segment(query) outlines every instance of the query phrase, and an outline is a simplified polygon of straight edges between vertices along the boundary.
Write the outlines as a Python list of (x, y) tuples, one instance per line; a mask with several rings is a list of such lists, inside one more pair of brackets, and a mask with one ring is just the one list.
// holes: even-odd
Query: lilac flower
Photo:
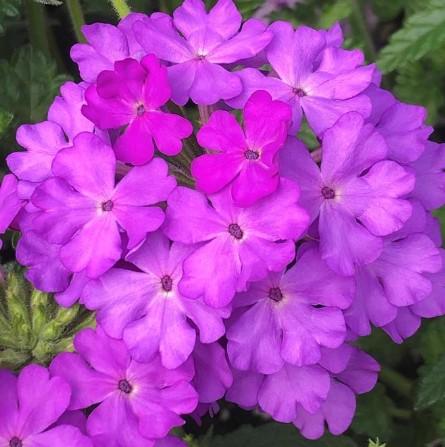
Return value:
[(81, 113), (81, 108), (84, 103), (84, 86), (67, 81), (60, 89), (61, 96), (56, 97), (48, 112), (48, 120), (35, 124), (27, 124), (19, 127), (16, 135), (18, 144), (27, 150), (23, 152), (15, 152), (8, 155), (7, 160), (8, 168), (19, 178), (19, 193), (22, 198), (28, 199), (38, 184), (52, 176), (51, 166), (55, 156), (62, 149), (72, 145), (74, 137), (83, 132), (93, 132), (94, 124), (85, 118)]
[(184, 423), (180, 415), (192, 412), (197, 404), (197, 394), (189, 382), (193, 376), (193, 369), (190, 362), (175, 370), (168, 370), (162, 367), (159, 357), (148, 363), (139, 363), (131, 358), (123, 342), (107, 337), (100, 327), (96, 330), (84, 329), (76, 335), (74, 342), (77, 353), (61, 353), (53, 361), (50, 368), (53, 375), (62, 377), (72, 386), (73, 394), (69, 408), (75, 410), (97, 404), (87, 420), (87, 430), (97, 446), (121, 447), (132, 446), (153, 446), (156, 439), (164, 438), (171, 429)]
[(179, 290), (186, 296), (193, 298), (203, 297), (205, 303), (215, 307), (223, 307), (230, 303), (236, 291), (245, 290), (247, 281), (259, 280), (265, 277), (269, 271), (280, 271), (295, 257), (294, 241), (306, 230), (307, 214), (297, 205), (298, 187), (292, 182), (283, 178), (277, 191), (248, 208), (239, 208), (234, 205), (228, 187), (216, 194), (209, 196), (211, 207), (206, 197), (198, 192), (187, 188), (179, 187), (171, 194), (168, 201), (167, 216), (164, 231), (170, 239), (184, 243), (200, 243), (198, 247), (184, 262), (184, 275), (179, 285)]
[(372, 113), (369, 120), (376, 128), (385, 139), (388, 147), (388, 158), (401, 163), (406, 163), (414, 161), (423, 153), (429, 136), (433, 130), (430, 126), (425, 126), (426, 110), (424, 107), (406, 104), (397, 101), (391, 93), (372, 85), (366, 92), (372, 101)]
[(139, 60), (143, 53), (142, 49), (135, 39), (132, 27), (136, 21), (141, 21), (148, 20), (147, 15), (136, 13), (132, 13), (119, 22), (117, 27), (110, 24), (98, 23), (83, 26), (82, 31), (88, 43), (75, 44), (71, 49), (70, 55), (72, 60), (78, 64), (82, 79), (90, 83), (95, 82), (98, 75), (105, 70), (112, 70), (115, 62), (123, 60), (130, 57)]
[(273, 35), (265, 29), (266, 25), (261, 21), (254, 19), (247, 20), (240, 30), (242, 19), (240, 14), (232, 0), (219, 0), (208, 13), (202, 0), (185, 0), (181, 6), (175, 10), (173, 20), (165, 14), (153, 14), (148, 21), (136, 23), (133, 28), (137, 39), (147, 53), (152, 53), (171, 64), (168, 70), (173, 102), (183, 106), (191, 98), (196, 104), (211, 105), (222, 99), (226, 100), (241, 94), (242, 84), (237, 75), (224, 67), (254, 56), (267, 46)]
[[(24, 202), (18, 197), (17, 190), (17, 178), (13, 175), (9, 174), (9, 175), (4, 176), (0, 186), (0, 235), (6, 232), (16, 217), (22, 207)], [(0, 238), (0, 249), (2, 246), (2, 242)]]
[(227, 400), (238, 404), (243, 408), (253, 408), (258, 404), (261, 409), (273, 417), (276, 421), (286, 423), (293, 422), (296, 418), (300, 405), (308, 412), (313, 414), (320, 410), (321, 406), (328, 396), (330, 385), (330, 373), (319, 365), (304, 366), (300, 367), (285, 363), (282, 369), (275, 373), (268, 375), (247, 371), (234, 370), (234, 382), (226, 396)]
[(243, 90), (240, 96), (227, 102), (233, 107), (239, 108), (245, 103), (254, 90), (266, 90), (276, 99), (286, 102), (293, 108), (293, 125), (288, 131), (293, 134), (298, 130), (304, 113), (309, 124), (318, 136), (335, 123), (346, 112), (355, 111), (366, 117), (370, 115), (371, 107), (369, 97), (360, 94), (371, 84), (375, 66), (363, 66), (364, 58), (360, 51), (347, 51), (335, 46), (327, 46), (327, 35), (305, 26), (301, 26), (294, 31), (290, 23), (278, 21), (273, 23), (268, 29), (274, 34), (273, 40), (266, 50), (267, 59), (277, 76), (265, 76), (258, 70), (249, 67), (236, 73), (243, 82)]
[(74, 146), (60, 151), (53, 163), (52, 171), (57, 177), (48, 179), (37, 188), (32, 197), (32, 204), (40, 210), (33, 221), (34, 230), (51, 243), (64, 245), (60, 251), (60, 258), (65, 268), (76, 273), (85, 270), (88, 276), (92, 278), (97, 277), (110, 268), (120, 258), (123, 249), (120, 229), (124, 230), (128, 238), (127, 248), (131, 249), (144, 240), (146, 234), (159, 228), (165, 217), (160, 207), (150, 206), (166, 199), (175, 185), (174, 179), (167, 175), (167, 166), (164, 161), (157, 159), (142, 167), (133, 168), (115, 187), (115, 172), (116, 160), (112, 149), (93, 134), (83, 133), (75, 137)]
[(379, 258), (372, 263), (359, 269), (355, 275), (356, 287), (356, 293), (352, 305), (345, 313), (345, 318), (348, 326), (355, 334), (363, 336), (371, 333), (371, 323), (378, 327), (386, 326), (395, 320), (400, 311), (406, 314), (403, 308), (421, 302), (429, 296), (433, 290), (432, 274), (439, 272), (442, 266), (442, 261), (440, 252), (433, 242), (425, 235), (420, 233), (411, 234), (401, 238), (397, 233), (385, 239), (383, 250)]
[(252, 284), (247, 292), (239, 294), (234, 301), (234, 305), (241, 308), (234, 315), (228, 326), (227, 336), (228, 342), (227, 349), (231, 364), (236, 368), (242, 370), (250, 370), (266, 374), (274, 373), (281, 369), (285, 362), (299, 366), (318, 363), (320, 359), (322, 346), (333, 348), (340, 346), (345, 339), (346, 329), (343, 314), (339, 308), (345, 309), (350, 305), (353, 294), (353, 283), (351, 278), (338, 277), (321, 261), (317, 246), (302, 248), (303, 253), (294, 266), (285, 273), (271, 274), (267, 279)]
[(439, 208), (445, 204), (445, 144), (440, 144), (428, 142), (425, 150), (421, 156), (415, 161), (411, 165), (416, 177), (415, 186), (411, 196), (419, 200), (426, 209), (430, 210)]
[(164, 112), (160, 109), (170, 99), (171, 93), (167, 78), (167, 70), (153, 54), (144, 57), (140, 63), (133, 59), (127, 59), (114, 63), (114, 71), (108, 70), (99, 73), (97, 83), (90, 86), (86, 93), (87, 104), (82, 107), (83, 114), (102, 129), (113, 129), (128, 125), (124, 132), (117, 138), (114, 147), (118, 159), (124, 162), (139, 165), (145, 164), (153, 158), (155, 143), (157, 148), (166, 155), (177, 155), (182, 149), (182, 140), (192, 134), (193, 128), (189, 121), (178, 115)]
[(317, 439), (323, 435), (325, 422), (333, 435), (340, 435), (348, 429), (354, 416), (356, 405), (356, 394), (362, 394), (368, 392), (375, 386), (380, 368), (378, 364), (372, 357), (357, 349), (345, 344), (336, 349), (324, 349), (320, 365), (331, 373), (331, 383), (329, 392), (325, 401), (317, 412), (311, 414), (300, 405), (297, 411), (297, 417), (293, 422), (296, 427), (300, 429), (302, 434), (309, 439)]
[(197, 342), (193, 353), (193, 357), (195, 369), (195, 375), (192, 384), (198, 393), (200, 404), (211, 404), (224, 397), (227, 390), (232, 385), (233, 379), (231, 370), (227, 360), (225, 349), (217, 343), (204, 344)]
[(414, 176), (395, 162), (386, 160), (387, 147), (383, 139), (375, 130), (372, 125), (366, 124), (361, 116), (353, 111), (339, 119), (335, 126), (326, 131), (323, 139), (321, 168), (319, 169), (301, 143), (290, 139), (281, 152), (281, 169), (282, 175), (296, 181), (302, 189), (301, 203), (308, 211), (313, 221), (319, 215), (318, 227), (322, 257), (334, 271), (346, 275), (353, 275), (356, 266), (369, 264), (378, 258), (383, 248), (382, 237), (399, 230), (411, 215), (412, 207), (404, 197), (414, 188)]
[(280, 180), (277, 153), (286, 140), (287, 132), (291, 117), (290, 108), (284, 103), (277, 101), (273, 101), (269, 94), (265, 92), (258, 91), (251, 96), (244, 109), (244, 132), (233, 115), (225, 111), (217, 111), (212, 114), (208, 123), (201, 128), (197, 136), (198, 141), (201, 146), (215, 152), (197, 157), (192, 161), (191, 170), (197, 182), (197, 188), (209, 195), (219, 191), (227, 184), (231, 184), (231, 191), (234, 202), (237, 206), (250, 206), (258, 200), (270, 194), (276, 190)]
[(129, 254), (126, 259), (137, 267), (140, 271), (113, 269), (97, 280), (89, 283), (82, 293), (82, 301), (88, 308), (97, 310), (97, 320), (109, 335), (118, 338), (123, 338), (133, 358), (139, 361), (150, 361), (159, 354), (163, 365), (168, 368), (176, 368), (186, 361), (194, 349), (197, 329), (201, 340), (205, 343), (212, 343), (224, 335), (225, 330), (222, 317), (228, 317), (228, 312), (224, 310), (217, 310), (210, 308), (200, 300), (192, 300), (184, 297), (178, 290), (178, 284), (182, 276), (182, 263), (195, 247), (176, 243), (170, 244), (167, 238), (159, 232), (149, 236), (147, 240), (135, 251)]
[(31, 364), (23, 368), (17, 377), (7, 370), (0, 370), (0, 393), (1, 397), (0, 406), (0, 444), (4, 446), (17, 447), (28, 446), (32, 447), (45, 446), (63, 447), (68, 445), (74, 447), (92, 447), (93, 445), (90, 439), (82, 434), (77, 427), (64, 424), (51, 427), (65, 411), (69, 405), (71, 393), (70, 387), (66, 381), (59, 377), (50, 378), (48, 370), (38, 365)]

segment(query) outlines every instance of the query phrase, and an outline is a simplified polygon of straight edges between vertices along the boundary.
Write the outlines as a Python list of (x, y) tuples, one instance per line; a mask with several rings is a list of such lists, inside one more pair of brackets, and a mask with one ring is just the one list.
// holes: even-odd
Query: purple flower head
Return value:
[[(0, 235), (6, 232), (6, 231), (11, 225), (22, 207), (24, 203), (18, 196), (17, 189), (17, 178), (13, 175), (9, 174), (4, 176), (0, 186)], [(2, 246), (2, 242), (0, 238), (0, 249)]]
[(88, 329), (83, 330), (76, 335), (74, 342), (77, 353), (61, 353), (53, 361), (50, 368), (53, 375), (62, 377), (71, 385), (73, 393), (69, 409), (75, 410), (97, 405), (88, 418), (87, 425), (87, 432), (95, 440), (95, 445), (112, 447), (153, 446), (155, 440), (165, 437), (173, 427), (183, 425), (184, 422), (180, 415), (192, 412), (197, 404), (197, 394), (189, 382), (193, 376), (193, 368), (190, 362), (175, 370), (168, 370), (162, 367), (159, 357), (148, 363), (140, 363), (132, 359), (123, 341), (109, 338), (100, 327), (96, 330)]
[(192, 384), (198, 393), (200, 404), (206, 404), (211, 405), (224, 396), (227, 390), (231, 386), (233, 381), (232, 372), (227, 360), (225, 349), (217, 343), (204, 344), (197, 342), (193, 353), (193, 357), (195, 369), (195, 375)]
[(181, 6), (175, 10), (173, 19), (164, 14), (153, 14), (148, 21), (137, 23), (133, 27), (137, 39), (147, 53), (152, 53), (171, 64), (167, 71), (172, 89), (172, 100), (182, 106), (190, 99), (197, 104), (209, 105), (232, 98), (240, 94), (242, 90), (242, 84), (238, 76), (228, 70), (225, 66), (253, 57), (266, 47), (271, 40), (272, 34), (266, 30), (266, 25), (259, 20), (251, 19), (242, 24), (242, 17), (232, 0), (219, 0), (208, 13), (202, 0), (185, 0)]
[(224, 334), (225, 330), (222, 317), (228, 317), (228, 312), (222, 309), (214, 309), (209, 307), (200, 300), (192, 300), (184, 297), (177, 288), (182, 276), (182, 264), (195, 247), (173, 242), (171, 246), (169, 240), (159, 232), (153, 234), (138, 248), (125, 258), (141, 271), (113, 269), (97, 280), (89, 283), (82, 293), (82, 301), (88, 308), (97, 310), (97, 320), (108, 334), (117, 338), (123, 338), (133, 358), (139, 361), (149, 361), (159, 354), (163, 365), (168, 368), (176, 368), (187, 360), (195, 346), (197, 329), (202, 342), (209, 343), (214, 342)]
[(318, 215), (318, 225), (321, 255), (331, 268), (341, 274), (352, 275), (356, 266), (369, 264), (378, 258), (383, 248), (383, 237), (400, 229), (410, 216), (412, 211), (411, 203), (403, 198), (414, 188), (414, 176), (394, 161), (385, 160), (387, 153), (387, 147), (381, 135), (357, 113), (351, 112), (339, 119), (335, 126), (326, 131), (323, 139), (321, 168), (319, 169), (304, 146), (296, 140), (289, 139), (287, 144), (281, 152), (281, 171), (282, 175), (296, 181), (302, 189), (301, 203), (308, 211), (313, 221)]
[(371, 109), (369, 97), (360, 94), (370, 85), (375, 70), (374, 66), (363, 66), (364, 58), (360, 51), (347, 51), (332, 45), (328, 34), (303, 26), (294, 30), (290, 22), (274, 22), (268, 29), (275, 35), (266, 50), (267, 59), (274, 71), (274, 75), (266, 76), (256, 69), (247, 68), (237, 73), (243, 83), (243, 90), (240, 96), (227, 102), (233, 107), (240, 108), (255, 90), (266, 90), (276, 99), (286, 102), (293, 108), (293, 125), (289, 130), (293, 135), (300, 126), (303, 113), (314, 132), (319, 135), (336, 122), (346, 112), (355, 111), (365, 116), (369, 116)]
[(65, 446), (80, 447), (92, 447), (93, 445), (90, 439), (82, 434), (78, 428), (66, 423), (54, 425), (67, 408), (70, 402), (71, 390), (67, 382), (59, 377), (51, 378), (47, 369), (38, 365), (32, 364), (23, 368), (17, 378), (8, 370), (0, 370), (0, 445), (11, 447), (31, 447), (48, 446), (61, 447)]
[(265, 280), (251, 284), (247, 292), (239, 294), (233, 304), (240, 308), (234, 315), (229, 323), (227, 334), (228, 343), (227, 349), (231, 364), (236, 368), (242, 370), (250, 370), (266, 374), (274, 373), (281, 369), (285, 362), (299, 366), (318, 363), (320, 359), (322, 346), (336, 348), (342, 344), (347, 334), (342, 309), (349, 307), (353, 294), (353, 282), (351, 278), (339, 277), (324, 264), (320, 257), (317, 246), (310, 246), (303, 253), (294, 266), (285, 273), (271, 274)]
[(176, 155), (182, 150), (182, 139), (191, 135), (193, 128), (189, 121), (180, 116), (162, 111), (161, 107), (165, 105), (170, 98), (171, 92), (168, 82), (166, 69), (154, 55), (147, 55), (140, 63), (133, 59), (127, 59), (115, 63), (113, 71), (109, 70), (101, 72), (98, 77), (97, 83), (90, 86), (86, 93), (87, 104), (82, 107), (83, 114), (102, 129), (114, 129), (127, 126), (123, 133), (117, 138), (114, 147), (118, 160), (136, 165), (143, 165), (153, 158), (155, 145), (163, 153), (170, 156)]
[(426, 209), (431, 210), (442, 207), (445, 203), (445, 144), (440, 144), (428, 142), (425, 150), (421, 156), (415, 161), (410, 164), (416, 176), (415, 186), (411, 196), (419, 200)]
[(75, 44), (72, 48), (70, 55), (73, 61), (77, 63), (82, 79), (91, 83), (95, 82), (98, 75), (105, 70), (113, 70), (114, 63), (131, 57), (138, 60), (142, 57), (143, 53), (142, 49), (135, 39), (132, 27), (135, 22), (149, 20), (146, 15), (138, 13), (132, 13), (121, 20), (117, 27), (110, 24), (98, 23), (83, 26), (82, 31), (88, 43)]
[(348, 327), (356, 334), (362, 336), (370, 334), (372, 325), (379, 327), (385, 326), (394, 321), (400, 312), (406, 313), (403, 308), (419, 303), (426, 299), (433, 292), (433, 285), (432, 274), (438, 272), (442, 266), (441, 252), (425, 234), (415, 233), (402, 237), (397, 234), (385, 239), (383, 250), (379, 258), (371, 264), (361, 267), (357, 272), (355, 277), (356, 285), (356, 294), (352, 305), (345, 313), (345, 317)]
[(21, 197), (29, 199), (36, 186), (43, 181), (52, 176), (51, 166), (55, 156), (62, 149), (72, 145), (74, 137), (83, 132), (94, 132), (94, 124), (81, 114), (81, 108), (84, 103), (84, 89), (83, 85), (67, 82), (60, 89), (61, 96), (56, 97), (48, 112), (48, 120), (35, 124), (26, 124), (19, 127), (16, 136), (18, 144), (27, 150), (23, 152), (14, 152), (8, 155), (7, 160), (8, 168), (19, 178), (19, 193)]
[(286, 423), (293, 422), (296, 418), (300, 405), (311, 414), (316, 413), (328, 396), (330, 385), (330, 375), (328, 371), (319, 365), (304, 366), (300, 367), (289, 364), (285, 364), (278, 372), (268, 375), (247, 371), (234, 370), (234, 381), (226, 396), (226, 400), (236, 403), (243, 408), (252, 409), (258, 405), (262, 410), (272, 416), (276, 421)]
[(423, 107), (406, 104), (397, 101), (391, 93), (372, 85), (366, 92), (372, 102), (372, 113), (369, 120), (376, 128), (385, 139), (388, 147), (388, 158), (401, 163), (407, 163), (418, 159), (425, 149), (429, 135), (432, 133), (433, 129), (429, 126), (425, 126), (426, 109)]
[(216, 194), (209, 196), (210, 204), (205, 195), (187, 188), (179, 187), (171, 194), (168, 201), (167, 216), (164, 231), (170, 239), (184, 243), (199, 243), (198, 247), (184, 262), (184, 274), (179, 286), (180, 291), (186, 296), (193, 298), (203, 297), (205, 303), (215, 307), (223, 307), (230, 303), (236, 291), (245, 290), (247, 281), (253, 281), (263, 279), (269, 271), (280, 271), (293, 260), (295, 253), (295, 241), (306, 229), (308, 218), (304, 210), (296, 204), (299, 194), (297, 186), (289, 180), (282, 179), (279, 187), (275, 193), (259, 201), (249, 208), (239, 208), (235, 206), (228, 187)]
[(263, 91), (258, 91), (251, 96), (244, 109), (244, 131), (240, 126), (233, 115), (225, 111), (217, 111), (212, 114), (208, 123), (201, 128), (197, 136), (199, 144), (212, 152), (194, 159), (191, 166), (191, 171), (197, 182), (197, 188), (207, 194), (212, 194), (217, 192), (227, 185), (231, 183), (231, 192), (235, 204), (242, 207), (249, 206), (276, 190), (280, 180), (277, 153), (286, 140), (287, 131), (291, 118), (290, 108), (286, 104), (279, 101), (273, 101), (269, 94)]
[(305, 437), (311, 439), (316, 439), (322, 436), (324, 432), (325, 424), (333, 435), (340, 435), (348, 429), (354, 416), (356, 405), (356, 394), (362, 394), (368, 392), (375, 386), (380, 368), (377, 362), (371, 357), (358, 349), (345, 344), (336, 349), (324, 349), (320, 365), (331, 373), (331, 383), (329, 392), (325, 401), (317, 412), (312, 414), (299, 405), (296, 418), (293, 422)]
[(141, 243), (149, 232), (154, 231), (161, 225), (164, 219), (164, 214), (160, 208), (153, 205), (166, 199), (175, 186), (174, 178), (168, 176), (166, 163), (158, 158), (144, 166), (134, 168), (115, 186), (116, 159), (111, 147), (103, 143), (101, 139), (92, 134), (82, 133), (75, 138), (73, 147), (60, 151), (54, 161), (52, 168), (55, 177), (48, 179), (37, 188), (32, 197), (32, 203), (39, 211), (33, 221), (33, 229), (51, 243), (63, 245), (60, 251), (60, 258), (65, 268), (76, 273), (85, 270), (88, 276), (92, 278), (98, 277), (115, 264), (120, 258), (123, 250), (122, 243), (121, 230), (126, 232), (129, 250)]

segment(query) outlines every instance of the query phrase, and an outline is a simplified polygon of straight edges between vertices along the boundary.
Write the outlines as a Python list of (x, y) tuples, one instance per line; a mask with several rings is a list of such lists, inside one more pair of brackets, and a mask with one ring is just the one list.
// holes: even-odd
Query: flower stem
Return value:
[(29, 38), (33, 47), (41, 51), (48, 57), (50, 56), (50, 47), (46, 32), (48, 28), (44, 6), (34, 2), (24, 2), (28, 24), (28, 28)]
[(200, 105), (198, 106), (199, 110), (200, 120), (202, 125), (206, 124), (208, 122), (211, 112), (212, 114), (211, 106)]
[(81, 5), (79, 0), (70, 0), (65, 2), (73, 27), (76, 37), (79, 42), (86, 42), (85, 38), (82, 33), (81, 28), (85, 24), (85, 20)]
[(127, 0), (110, 0), (111, 3), (119, 18), (122, 19), (132, 12), (131, 11), (131, 10), (126, 1)]
[(380, 373), (380, 378), (382, 382), (397, 392), (402, 396), (409, 398), (412, 396), (412, 382), (407, 378), (396, 371), (387, 367), (383, 367)]
[(365, 52), (368, 60), (375, 61), (377, 56), (377, 54), (373, 40), (371, 35), (368, 29), (368, 25), (365, 18), (360, 0), (351, 0), (352, 6), (352, 18), (356, 26), (358, 31), (361, 35), (363, 39), (365, 47)]

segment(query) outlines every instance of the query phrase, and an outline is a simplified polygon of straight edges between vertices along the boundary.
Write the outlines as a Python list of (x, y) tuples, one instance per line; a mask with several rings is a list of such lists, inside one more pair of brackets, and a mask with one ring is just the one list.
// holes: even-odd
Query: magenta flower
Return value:
[[(13, 175), (9, 174), (4, 176), (0, 186), (0, 235), (6, 232), (6, 231), (11, 225), (22, 207), (24, 203), (18, 196), (17, 189), (17, 178)], [(0, 238), (0, 249), (2, 246), (2, 242)]]
[(296, 140), (289, 139), (287, 144), (281, 152), (281, 174), (297, 182), (302, 190), (301, 203), (314, 221), (319, 216), (318, 225), (321, 255), (331, 268), (341, 274), (352, 275), (356, 266), (369, 264), (378, 258), (383, 248), (383, 241), (382, 237), (399, 230), (411, 215), (412, 207), (404, 198), (414, 187), (414, 176), (395, 162), (386, 160), (387, 147), (383, 139), (371, 124), (365, 124), (363, 119), (358, 113), (350, 112), (339, 119), (335, 126), (326, 131), (323, 139), (321, 168), (319, 169), (304, 146)]
[(86, 39), (87, 43), (75, 44), (71, 49), (70, 55), (72, 60), (78, 64), (80, 74), (83, 80), (91, 83), (95, 82), (98, 75), (105, 70), (113, 70), (114, 63), (129, 58), (133, 58), (139, 60), (144, 54), (140, 45), (136, 42), (132, 28), (133, 24), (137, 21), (148, 20), (146, 15), (138, 13), (132, 13), (120, 21), (117, 27), (110, 24), (100, 23), (96, 23), (82, 26), (82, 32)]
[(89, 438), (83, 435), (77, 427), (64, 423), (53, 426), (69, 405), (71, 393), (70, 387), (66, 381), (59, 377), (50, 378), (48, 370), (38, 365), (32, 364), (23, 368), (17, 377), (7, 370), (0, 370), (0, 446), (17, 447), (28, 446), (32, 447), (47, 446), (62, 447), (66, 446), (79, 447), (93, 447), (93, 444)]
[(194, 159), (191, 166), (192, 173), (196, 180), (197, 188), (207, 194), (212, 194), (217, 192), (227, 185), (231, 183), (231, 192), (235, 205), (242, 207), (249, 206), (276, 190), (280, 180), (277, 153), (286, 140), (287, 131), (291, 118), (290, 108), (285, 104), (279, 101), (273, 101), (267, 92), (258, 91), (251, 96), (244, 109), (244, 131), (240, 126), (233, 115), (225, 111), (217, 111), (212, 114), (208, 123), (201, 128), (197, 136), (199, 144), (212, 152)]
[(231, 364), (236, 368), (242, 370), (250, 370), (266, 374), (274, 373), (280, 370), (285, 362), (299, 366), (319, 363), (322, 346), (333, 348), (340, 346), (345, 341), (346, 331), (344, 319), (341, 309), (347, 308), (351, 304), (353, 293), (353, 282), (351, 278), (339, 277), (321, 261), (317, 246), (302, 248), (303, 253), (295, 265), (285, 273), (271, 274), (265, 280), (251, 284), (247, 292), (239, 294), (233, 304), (241, 309), (236, 311), (228, 326), (227, 336), (228, 342), (227, 349)]
[(161, 107), (165, 105), (170, 98), (171, 92), (168, 82), (166, 69), (154, 55), (147, 55), (140, 63), (133, 59), (127, 59), (115, 63), (113, 71), (108, 70), (100, 73), (96, 84), (91, 85), (86, 92), (87, 105), (82, 106), (82, 113), (102, 129), (114, 129), (128, 125), (122, 134), (118, 136), (114, 146), (117, 158), (123, 162), (141, 166), (153, 158), (155, 145), (158, 150), (167, 155), (177, 155), (182, 149), (182, 139), (190, 136), (193, 130), (191, 123), (181, 116), (162, 111)]
[(305, 26), (298, 27), (295, 31), (290, 23), (278, 21), (268, 27), (274, 36), (271, 43), (266, 49), (266, 56), (276, 75), (266, 76), (256, 69), (249, 68), (236, 72), (243, 83), (243, 90), (240, 96), (227, 102), (233, 107), (240, 108), (255, 90), (266, 90), (276, 99), (286, 102), (293, 108), (293, 125), (289, 132), (293, 134), (299, 129), (303, 113), (314, 132), (319, 135), (329, 128), (345, 113), (355, 111), (366, 117), (372, 112), (369, 97), (360, 94), (370, 85), (375, 70), (375, 66), (363, 66), (364, 58), (360, 51), (349, 51), (333, 46), (329, 46), (328, 35)]
[(331, 374), (331, 383), (329, 392), (325, 401), (317, 412), (312, 414), (299, 405), (296, 418), (293, 422), (296, 427), (300, 429), (302, 434), (309, 439), (317, 439), (323, 435), (326, 423), (330, 433), (337, 435), (344, 433), (349, 427), (354, 416), (356, 405), (356, 394), (362, 394), (370, 391), (376, 384), (380, 368), (377, 362), (370, 356), (354, 347), (345, 344), (336, 349), (324, 349), (320, 364)]
[(67, 81), (60, 89), (61, 96), (56, 97), (48, 112), (48, 120), (35, 124), (29, 124), (23, 125), (18, 128), (16, 136), (18, 144), (27, 150), (23, 152), (14, 152), (8, 155), (7, 160), (8, 168), (19, 178), (19, 193), (21, 197), (29, 199), (36, 186), (43, 181), (52, 176), (51, 166), (55, 156), (62, 149), (72, 145), (74, 137), (83, 132), (94, 132), (94, 124), (82, 115), (81, 108), (84, 103), (84, 86)]
[(189, 99), (199, 105), (209, 105), (232, 98), (240, 94), (242, 90), (242, 83), (236, 74), (228, 70), (226, 66), (254, 56), (266, 47), (271, 40), (272, 34), (266, 30), (266, 24), (254, 18), (246, 21), (240, 30), (242, 19), (240, 14), (232, 0), (219, 0), (210, 11), (206, 12), (203, 0), (185, 0), (180, 7), (175, 10), (173, 19), (164, 14), (153, 14), (149, 20), (135, 24), (133, 28), (137, 39), (147, 53), (153, 53), (161, 59), (170, 63), (168, 72), (172, 93), (172, 100), (179, 105), (185, 105)]
[(397, 101), (391, 93), (373, 85), (368, 88), (366, 93), (370, 98), (372, 102), (372, 113), (369, 120), (376, 128), (385, 139), (388, 147), (388, 158), (401, 163), (406, 163), (414, 161), (424, 152), (428, 137), (433, 131), (432, 127), (425, 125), (426, 111), (424, 107), (406, 104)]
[[(126, 260), (136, 266), (140, 271), (113, 269), (97, 280), (89, 283), (82, 293), (82, 301), (88, 308), (97, 310), (97, 320), (108, 334), (117, 338), (123, 338), (133, 358), (139, 361), (150, 361), (159, 354), (163, 365), (168, 368), (176, 368), (186, 361), (194, 349), (197, 330), (202, 343), (212, 343), (224, 335), (225, 329), (222, 318), (229, 316), (227, 311), (210, 308), (200, 300), (192, 300), (184, 297), (177, 288), (182, 276), (182, 263), (196, 247), (175, 243), (171, 244), (160, 232), (150, 235), (145, 243), (127, 256)], [(120, 286), (127, 283), (125, 288)]]
[(415, 161), (411, 165), (416, 177), (414, 189), (410, 196), (420, 201), (427, 210), (431, 210), (442, 207), (445, 203), (445, 144), (440, 144), (428, 142), (425, 150), (421, 156)]
[(186, 297), (197, 298), (202, 297), (207, 304), (216, 307), (223, 307), (230, 303), (236, 291), (245, 290), (247, 282), (263, 279), (269, 271), (280, 271), (293, 260), (295, 253), (294, 241), (305, 231), (307, 224), (307, 214), (296, 204), (299, 195), (297, 185), (283, 178), (277, 191), (248, 208), (239, 208), (235, 206), (228, 188), (209, 197), (212, 207), (204, 195), (188, 188), (178, 187), (170, 196), (168, 201), (167, 216), (164, 231), (170, 239), (184, 243), (200, 243), (198, 247), (184, 262), (184, 274), (178, 288)]
[(71, 386), (73, 393), (69, 409), (74, 410), (97, 405), (90, 415), (87, 422), (87, 432), (99, 446), (131, 446), (138, 445), (152, 447), (156, 439), (164, 438), (172, 428), (185, 424), (180, 415), (192, 412), (197, 404), (197, 394), (189, 382), (193, 376), (193, 368), (190, 362), (175, 370), (168, 370), (162, 367), (159, 357), (148, 363), (139, 363), (132, 359), (123, 342), (107, 337), (100, 327), (96, 330), (84, 329), (76, 335), (74, 342), (77, 353), (61, 353), (53, 361), (50, 367), (52, 375), (63, 377)]
[(160, 208), (153, 205), (166, 199), (175, 186), (174, 178), (167, 175), (167, 164), (163, 160), (157, 159), (142, 167), (135, 167), (115, 186), (116, 160), (112, 149), (93, 134), (83, 133), (75, 138), (74, 146), (60, 151), (53, 163), (52, 171), (57, 177), (50, 178), (37, 188), (32, 197), (32, 203), (39, 211), (33, 221), (33, 229), (51, 243), (64, 245), (60, 251), (60, 258), (64, 266), (69, 270), (76, 273), (85, 270), (88, 276), (92, 278), (99, 276), (111, 267), (120, 259), (123, 248), (122, 243), (121, 230), (125, 231), (128, 238), (127, 246), (130, 249), (142, 242), (148, 233), (159, 228), (164, 219), (164, 214)]
[(438, 272), (442, 266), (441, 252), (426, 235), (419, 233), (412, 234), (405, 236), (396, 234), (385, 239), (383, 250), (378, 259), (372, 263), (359, 269), (355, 275), (356, 287), (356, 293), (352, 305), (345, 313), (345, 317), (348, 327), (357, 335), (369, 335), (371, 331), (371, 324), (378, 327), (385, 326), (394, 321), (403, 308), (421, 302), (429, 296), (433, 290), (432, 274)]

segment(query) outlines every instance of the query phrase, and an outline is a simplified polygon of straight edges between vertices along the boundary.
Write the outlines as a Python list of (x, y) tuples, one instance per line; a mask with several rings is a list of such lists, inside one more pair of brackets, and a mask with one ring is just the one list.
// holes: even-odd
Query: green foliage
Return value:
[(373, 391), (373, 392), (359, 396), (356, 414), (354, 419), (352, 428), (357, 433), (373, 437), (378, 437), (388, 439), (393, 429), (393, 422), (391, 414), (394, 404), (387, 395), (386, 388), (379, 383)]
[(23, 278), (23, 271), (11, 265), (5, 281), (0, 284), (0, 368), (8, 368), (16, 370), (25, 365), (32, 362), (47, 364), (59, 352), (72, 350), (72, 338), (80, 329), (94, 324), (94, 315), (77, 305), (67, 308), (63, 308), (57, 305), (51, 296), (33, 289)]
[(384, 443), (380, 443), (379, 439), (378, 437), (375, 441), (371, 440), (370, 439), (368, 447), (386, 447), (386, 444)]
[(420, 59), (427, 54), (440, 48), (445, 42), (445, 2), (442, 0), (429, 0), (424, 6), (423, 10), (419, 11), (408, 18), (403, 28), (392, 35), (389, 43), (381, 52), (377, 62), (380, 68), (385, 72), (389, 72), (399, 67), (407, 65)]
[(249, 426), (244, 426), (233, 432), (223, 436), (215, 436), (208, 445), (203, 444), (199, 447), (271, 447), (273, 446), (286, 447), (358, 447), (353, 440), (344, 436), (340, 437), (326, 436), (316, 441), (309, 441), (302, 437), (294, 426), (289, 424), (268, 423), (257, 427)]
[(0, 34), (4, 33), (6, 28), (5, 26), (7, 21), (13, 18), (16, 18), (20, 13), (20, 9), (19, 11), (21, 0), (2, 0), (0, 3)]
[(423, 372), (420, 380), (417, 398), (415, 408), (418, 409), (423, 409), (429, 407), (445, 398), (445, 355), (443, 355), (433, 366), (425, 368)]
[(0, 96), (2, 99), (2, 107), (12, 114), (16, 122), (35, 122), (42, 119), (46, 116), (47, 110), (56, 95), (61, 84), (70, 78), (64, 74), (58, 74), (55, 62), (46, 58), (43, 54), (34, 49), (30, 46), (25, 46), (17, 51), (13, 56), (11, 61), (0, 61), (0, 78), (2, 81), (0, 84)]

